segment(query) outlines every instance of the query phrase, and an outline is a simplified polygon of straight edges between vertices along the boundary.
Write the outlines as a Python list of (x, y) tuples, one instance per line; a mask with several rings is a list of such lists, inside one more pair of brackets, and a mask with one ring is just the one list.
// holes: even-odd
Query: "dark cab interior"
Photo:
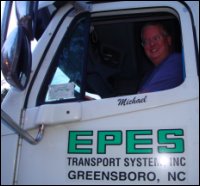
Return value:
[(152, 21), (158, 21), (164, 24), (173, 38), (174, 51), (181, 52), (181, 43), (179, 23), (176, 17), (169, 13), (161, 13), (142, 14), (111, 16), (92, 18), (92, 23), (90, 35), (89, 48), (89, 58), (87, 66), (87, 82), (86, 91), (97, 94), (102, 98), (124, 95), (128, 95), (137, 93), (138, 88), (146, 73), (148, 73), (153, 67), (152, 63), (147, 59), (142, 48), (140, 34), (142, 26), (147, 22)]

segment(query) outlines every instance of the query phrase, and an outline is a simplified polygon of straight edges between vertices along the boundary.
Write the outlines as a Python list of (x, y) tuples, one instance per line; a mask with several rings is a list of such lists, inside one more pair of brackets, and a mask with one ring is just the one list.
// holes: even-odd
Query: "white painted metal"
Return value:
[[(57, 104), (53, 105), (49, 104), (36, 107), (36, 100), (42, 83), (55, 52), (61, 41), (66, 30), (74, 17), (66, 17), (60, 27), (46, 55), (40, 68), (31, 90), (28, 102), (28, 107), (25, 111), (22, 120), (25, 128), (34, 136), (37, 131), (36, 126), (42, 123), (47, 124), (43, 140), (38, 145), (33, 146), (25, 141), (18, 147), (16, 134), (4, 129), (1, 137), (3, 155), (1, 159), (2, 169), (2, 184), (12, 184), (15, 176), (17, 184), (67, 184), (71, 185), (118, 184), (138, 184), (147, 185), (151, 184), (184, 185), (194, 185), (199, 183), (199, 81), (197, 73), (193, 32), (191, 25), (192, 24), (189, 13), (182, 3), (171, 1), (124, 1), (120, 2), (101, 3), (92, 5), (92, 12), (95, 16), (108, 14), (112, 11), (117, 10), (133, 12), (138, 11), (157, 11), (156, 6), (176, 13), (180, 19), (186, 76), (184, 83), (173, 89), (159, 92), (136, 95), (126, 96), (82, 102)], [(64, 15), (72, 6), (66, 5), (57, 12), (38, 44), (33, 54), (33, 67), (32, 78), (48, 43), (55, 31), (55, 28)], [(169, 129), (183, 130), (184, 134), (180, 136), (174, 136), (170, 134), (166, 137), (184, 140), (184, 152), (178, 153), (159, 153), (158, 148), (166, 145), (159, 143), (159, 131)], [(17, 92), (14, 88), (6, 98), (2, 107), (5, 111), (9, 113), (16, 122), (19, 123), (24, 101), (27, 90), (23, 92)], [(151, 148), (153, 152), (149, 154), (129, 154), (126, 152), (128, 143), (127, 136), (128, 132), (134, 130), (141, 131), (148, 130), (152, 134), (137, 136), (137, 139), (151, 139), (153, 143), (140, 145), (136, 148)], [(98, 140), (98, 134), (103, 131), (121, 132), (121, 143), (117, 145), (107, 145), (105, 154), (97, 153), (99, 141)], [(69, 153), (70, 138), (70, 131), (93, 131), (87, 136), (79, 136), (76, 140), (90, 140), (92, 144), (78, 145), (77, 149), (89, 149), (93, 152), (89, 154), (76, 154)], [(71, 162), (69, 158), (76, 158), (80, 160), (83, 158), (106, 160), (106, 158), (112, 162), (109, 167), (99, 162), (99, 166), (85, 166)], [(120, 172), (131, 173), (125, 177), (113, 176), (112, 179), (101, 181), (101, 172), (108, 173), (116, 172), (119, 176)], [(132, 158), (142, 158), (150, 163), (136, 163), (130, 165)], [(169, 162), (172, 158), (182, 160), (182, 164), (174, 165)], [(130, 104), (120, 105), (119, 102), (123, 99), (129, 100)], [(170, 173), (176, 174), (176, 181), (168, 178)], [(82, 174), (74, 178), (73, 172)], [(199, 23), (195, 21), (198, 32), (199, 27)], [(154, 164), (155, 159), (159, 161), (159, 165)], [(112, 136), (109, 136), (107, 140), (113, 140)], [(65, 113), (70, 109), (70, 114)], [(172, 148), (175, 146), (167, 144)], [(140, 176), (145, 174), (145, 178)], [(19, 156), (17, 160), (17, 152)], [(199, 32), (197, 34), (199, 38)]]

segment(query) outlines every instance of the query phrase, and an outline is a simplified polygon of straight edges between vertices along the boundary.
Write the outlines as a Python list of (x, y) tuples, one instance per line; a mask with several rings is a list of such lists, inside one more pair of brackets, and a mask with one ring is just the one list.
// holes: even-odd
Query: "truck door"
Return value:
[[(185, 5), (179, 2), (154, 1), (150, 2), (138, 2), (127, 1), (123, 2), (94, 2), (90, 11), (66, 11), (68, 5), (61, 7), (52, 19), (48, 27), (39, 41), (33, 53), (34, 66), (29, 85), (25, 93), (22, 122), (25, 129), (32, 135), (36, 133), (39, 125), (43, 124), (45, 128), (44, 136), (40, 143), (34, 146), (23, 140), (18, 152), (20, 156), (16, 164), (16, 182), (22, 184), (130, 184), (197, 184), (199, 179), (198, 166), (198, 112), (198, 86), (199, 86), (196, 63), (196, 49), (194, 43), (193, 27), (189, 11)], [(184, 77), (182, 83), (176, 87), (162, 91), (137, 94), (137, 89), (143, 73), (152, 68), (147, 61), (141, 62), (144, 60), (140, 40), (140, 29), (144, 23), (155, 20), (163, 22), (171, 28), (177, 43), (175, 50), (182, 53)]]
[[(24, 126), (26, 129), (37, 128), (38, 125), (43, 124), (48, 126), (45, 130), (50, 136), (50, 138), (34, 147), (32, 147), (36, 150), (32, 151), (29, 145), (24, 140), (21, 150), (22, 155), (19, 162), (18, 182), (20, 183), (64, 184), (66, 179), (64, 169), (65, 169), (64, 156), (63, 155), (67, 153), (67, 148), (65, 143), (64, 148), (63, 147), (62, 142), (66, 143), (67, 136), (66, 130), (62, 126), (70, 125), (74, 123), (80, 123), (82, 116), (82, 108), (81, 101), (85, 100), (85, 90), (86, 66), (85, 66), (87, 58), (89, 32), (90, 30), (90, 12), (80, 10), (71, 10), (70, 5), (61, 8), (53, 18), (47, 30), (42, 37), (39, 41), (33, 55), (33, 59), (38, 66), (32, 80), (31, 85), (26, 98), (25, 105), (26, 109), (25, 110)], [(32, 164), (35, 160), (45, 165), (39, 168), (42, 168), (44, 172), (41, 175), (38, 170), (38, 165)], [(35, 156), (34, 160), (30, 162), (27, 157)], [(29, 132), (33, 136), (37, 129)], [(51, 43), (45, 46), (47, 40)], [(64, 131), (64, 136), (59, 132)], [(34, 171), (34, 176), (29, 173)], [(52, 161), (53, 165), (47, 165)], [(41, 153), (37, 155), (38, 149)], [(48, 151), (47, 149), (49, 145), (51, 146)], [(54, 25), (58, 25), (55, 30)], [(44, 54), (40, 52), (44, 50)], [(29, 169), (29, 171), (23, 171)], [(63, 156), (61, 159), (59, 157)]]

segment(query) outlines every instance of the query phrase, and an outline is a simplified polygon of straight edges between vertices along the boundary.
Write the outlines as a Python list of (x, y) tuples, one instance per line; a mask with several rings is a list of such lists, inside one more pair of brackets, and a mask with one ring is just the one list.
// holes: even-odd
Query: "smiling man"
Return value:
[(155, 66), (155, 67), (151, 74), (146, 79), (142, 85), (141, 85), (139, 90), (138, 93), (151, 92), (169, 89), (177, 86), (181, 84), (183, 80), (182, 59), (181, 54), (173, 52), (172, 49), (172, 38), (162, 24), (158, 23), (147, 23), (142, 29), (141, 33), (142, 45), (147, 56), (152, 62)]

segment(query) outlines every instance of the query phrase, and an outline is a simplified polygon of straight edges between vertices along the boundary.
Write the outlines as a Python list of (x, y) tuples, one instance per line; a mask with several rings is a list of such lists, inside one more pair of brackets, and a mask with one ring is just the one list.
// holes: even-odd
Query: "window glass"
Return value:
[(89, 24), (88, 19), (83, 19), (78, 22), (78, 23), (76, 27), (72, 30), (71, 35), (67, 33), (63, 40), (63, 43), (61, 44), (61, 48), (56, 56), (57, 67), (52, 79), (48, 87), (48, 90), (45, 98), (45, 102), (62, 100), (78, 98), (79, 99), (81, 98), (83, 89), (84, 65), (84, 61), (86, 53), (87, 45), (87, 34), (88, 22)]

